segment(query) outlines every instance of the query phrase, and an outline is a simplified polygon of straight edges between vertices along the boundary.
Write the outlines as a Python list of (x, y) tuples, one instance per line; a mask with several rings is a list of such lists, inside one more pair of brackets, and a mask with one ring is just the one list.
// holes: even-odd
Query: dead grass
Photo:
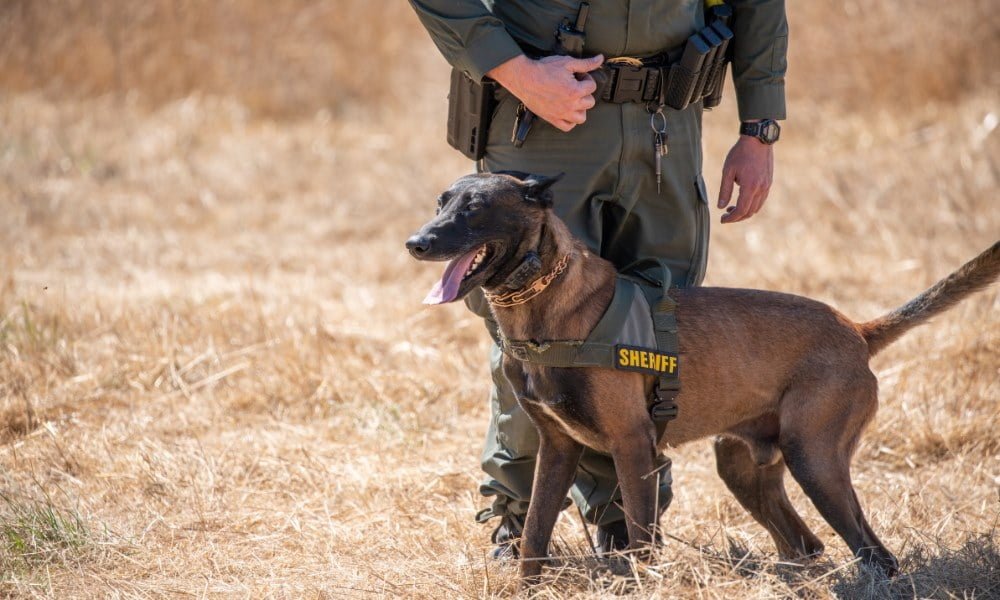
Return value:
[[(365, 3), (254, 3), (193, 4), (161, 2), (123, 7), (110, 1), (70, 3), (58, 16), (46, 2), (8, 2), (0, 10), (0, 132), (0, 492), (16, 502), (0, 506), (0, 528), (37, 542), (37, 550), (2, 554), (20, 566), (3, 580), (3, 593), (16, 596), (489, 597), (509, 595), (517, 584), (513, 565), (487, 563), (488, 528), (476, 524), (478, 455), (487, 412), (486, 338), (479, 323), (459, 307), (431, 310), (418, 304), (436, 269), (412, 263), (401, 249), (406, 235), (430, 214), (434, 195), (470, 166), (443, 143), (444, 66), (404, 7)], [(568, 511), (556, 526), (562, 563), (541, 597), (802, 598), (997, 597), (1000, 472), (1000, 324), (996, 291), (991, 289), (915, 332), (877, 358), (883, 405), (855, 460), (854, 479), (876, 532), (902, 559), (904, 575), (889, 584), (858, 572), (844, 546), (796, 488), (792, 499), (829, 549), (826, 559), (804, 567), (777, 563), (770, 540), (723, 488), (704, 442), (675, 450), (676, 501), (665, 520), (672, 537), (649, 567), (589, 560), (579, 525)], [(891, 110), (881, 101), (863, 112), (843, 86), (872, 89), (875, 65), (854, 63), (823, 78), (808, 69), (836, 30), (845, 40), (873, 25), (842, 17), (853, 3), (790, 7), (796, 32), (824, 18), (838, 27), (796, 35), (790, 117), (777, 153), (777, 181), (766, 211), (747, 224), (714, 228), (708, 284), (780, 289), (829, 301), (852, 317), (866, 320), (900, 304), (996, 240), (1000, 227), (995, 194), (1000, 176), (995, 65), (979, 50), (975, 77), (960, 96), (936, 91), (942, 63), (926, 48), (951, 47), (934, 28), (939, 17), (996, 29), (980, 2), (940, 17), (931, 3), (907, 2), (909, 29), (893, 30), (895, 57), (914, 73), (901, 82), (906, 109)], [(414, 81), (412, 100), (363, 87), (353, 61), (396, 57), (406, 46), (404, 77)], [(713, 189), (735, 120), (732, 102), (706, 117), (706, 174)], [(123, 23), (118, 68), (97, 60), (112, 22)], [(367, 58), (353, 51), (388, 14), (394, 21)]]
[[(393, 58), (404, 56), (417, 34), (404, 4), (384, 2), (325, 2), (317, 0), (225, 0), (207, 3), (188, 0), (159, 0), (138, 3), (119, 0), (9, 0), (0, 7), (0, 88), (16, 91), (40, 90), (51, 97), (111, 95), (122, 101), (130, 97), (149, 106), (185, 97), (193, 92), (238, 96), (246, 107), (260, 115), (283, 116), (307, 114), (322, 109), (335, 110), (375, 96), (384, 98), (397, 94), (405, 79), (420, 74), (409, 68), (403, 71)], [(398, 26), (400, 19), (411, 27)]]

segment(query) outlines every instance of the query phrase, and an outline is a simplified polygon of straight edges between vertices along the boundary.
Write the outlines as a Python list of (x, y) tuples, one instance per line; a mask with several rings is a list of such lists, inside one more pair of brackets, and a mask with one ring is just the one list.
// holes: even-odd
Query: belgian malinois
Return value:
[[(538, 580), (553, 528), (585, 445), (612, 455), (621, 485), (630, 549), (646, 550), (654, 540), (657, 521), (654, 468), (658, 449), (714, 435), (718, 473), (741, 504), (770, 533), (782, 558), (807, 558), (819, 555), (824, 548), (790, 503), (782, 483), (786, 467), (830, 525), (862, 561), (894, 576), (899, 564), (869, 526), (851, 482), (849, 467), (861, 433), (877, 409), (877, 383), (868, 359), (914, 327), (992, 283), (1000, 273), (1000, 242), (907, 304), (871, 322), (856, 323), (825, 304), (802, 297), (767, 291), (705, 287), (669, 290), (676, 303), (683, 387), (676, 401), (680, 412), (659, 441), (646, 405), (655, 377), (616, 369), (545, 367), (504, 356), (503, 367), (519, 402), (539, 430), (540, 442), (532, 494), (520, 544), (522, 578), (528, 583)], [(520, 174), (481, 174), (462, 177), (440, 196), (437, 215), (405, 243), (417, 260), (449, 261), (441, 280), (424, 301), (433, 304), (455, 301), (482, 286), (503, 337), (518, 340), (585, 340), (612, 300), (616, 270), (611, 263), (591, 253), (552, 211), (551, 185), (558, 179)], [(505, 283), (530, 250), (540, 255), (542, 277), (523, 290), (505, 289)], [(516, 303), (495, 301), (518, 295), (526, 300)]]

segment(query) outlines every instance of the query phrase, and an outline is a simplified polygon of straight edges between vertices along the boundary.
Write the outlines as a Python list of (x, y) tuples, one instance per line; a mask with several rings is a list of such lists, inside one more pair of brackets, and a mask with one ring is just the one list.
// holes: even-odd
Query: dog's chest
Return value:
[(603, 436), (599, 435), (592, 417), (593, 413), (588, 406), (590, 384), (585, 371), (580, 369), (539, 367), (517, 364), (504, 366), (520, 404), (540, 429), (553, 427), (580, 443), (602, 451), (604, 445)]

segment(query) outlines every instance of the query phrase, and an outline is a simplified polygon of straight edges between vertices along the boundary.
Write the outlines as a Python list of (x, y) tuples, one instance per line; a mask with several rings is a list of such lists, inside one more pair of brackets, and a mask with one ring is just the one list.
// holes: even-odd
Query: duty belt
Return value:
[[(659, 114), (665, 106), (679, 111), (699, 102), (704, 109), (710, 109), (719, 103), (725, 76), (728, 48), (734, 33), (726, 26), (733, 11), (721, 0), (706, 0), (708, 16), (713, 19), (711, 23), (689, 36), (682, 48), (662, 53), (649, 59), (625, 58), (611, 59), (591, 74), (597, 84), (596, 99), (612, 103), (645, 103), (649, 113)], [(589, 2), (581, 2), (575, 23), (571, 25), (567, 17), (557, 30), (556, 45), (552, 53), (521, 43), (521, 49), (532, 59), (554, 54), (583, 58), (585, 37), (583, 31), (589, 12)], [(515, 148), (522, 148), (536, 115), (521, 102), (516, 112), (510, 141)], [(478, 128), (472, 128), (474, 147), (466, 148), (457, 144), (451, 144), (477, 160), (485, 153), (479, 146)], [(664, 155), (663, 132), (657, 130), (655, 145), (658, 157)], [(478, 116), (486, 111), (472, 110)], [(658, 182), (660, 172), (657, 165)]]
[[(665, 106), (681, 111), (691, 104), (701, 102), (707, 110), (719, 104), (725, 77), (728, 51), (733, 34), (726, 24), (728, 16), (717, 15), (713, 22), (690, 36), (684, 45), (646, 58), (621, 57), (608, 59), (601, 67), (589, 73), (597, 84), (595, 99), (612, 103), (656, 103), (657, 108)], [(522, 48), (529, 57), (538, 58), (552, 54), (523, 44)], [(725, 5), (720, 5), (723, 13), (732, 13)], [(523, 142), (523, 135), (517, 137)]]
[[(596, 100), (613, 103), (625, 103), (629, 102), (642, 103), (661, 100), (663, 89), (668, 81), (671, 64), (677, 61), (683, 50), (683, 46), (675, 49), (642, 59), (626, 57), (608, 59), (597, 69), (589, 73), (598, 85), (594, 95)], [(539, 59), (553, 54), (520, 42), (521, 49), (532, 59)]]

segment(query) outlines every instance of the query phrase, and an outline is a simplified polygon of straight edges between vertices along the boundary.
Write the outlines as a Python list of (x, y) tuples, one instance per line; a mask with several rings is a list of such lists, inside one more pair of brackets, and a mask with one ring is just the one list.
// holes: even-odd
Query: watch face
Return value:
[(763, 121), (760, 134), (762, 141), (768, 144), (772, 144), (778, 140), (780, 132), (780, 128), (776, 122), (772, 120)]

